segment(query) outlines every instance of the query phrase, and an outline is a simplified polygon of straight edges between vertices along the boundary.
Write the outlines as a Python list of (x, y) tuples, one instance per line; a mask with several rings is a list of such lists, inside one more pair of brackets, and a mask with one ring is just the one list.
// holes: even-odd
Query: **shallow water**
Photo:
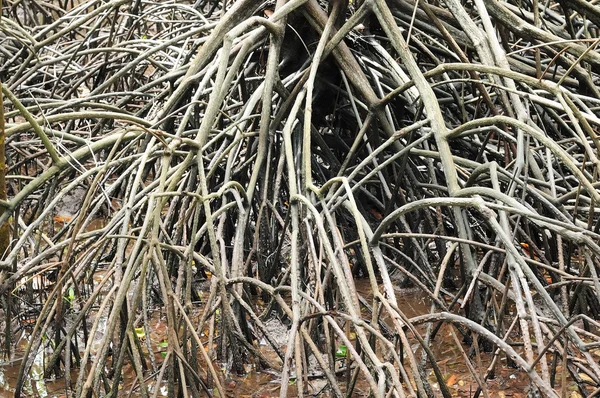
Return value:
[[(454, 341), (449, 326), (443, 325), (431, 346), (439, 367), (453, 396), (462, 397), (470, 397), (476, 392), (477, 385), (465, 362), (464, 355)], [(250, 364), (244, 377), (223, 377), (221, 381), (228, 397), (273, 397), (279, 395), (279, 375), (269, 371), (257, 371)], [(524, 372), (506, 366), (506, 359), (501, 357), (495, 378), (485, 383), (492, 397), (524, 397), (529, 384), (528, 378)], [(64, 377), (55, 381), (43, 379), (44, 352), (36, 357), (31, 373), (32, 377), (25, 386), (25, 396), (56, 398), (66, 396)], [(27, 343), (27, 336), (22, 336), (12, 360), (0, 362), (0, 397), (12, 397), (20, 365), (20, 358)], [(396, 290), (398, 306), (408, 318), (429, 313), (431, 306), (431, 301), (426, 294), (414, 289)], [(162, 359), (160, 343), (166, 338), (166, 319), (159, 309), (152, 314), (149, 340), (153, 348), (155, 358), (159, 366)], [(133, 386), (132, 398), (140, 396), (134, 383), (135, 377), (132, 367), (126, 366), (123, 373), (124, 379), (120, 396), (128, 396)], [(490, 354), (483, 352), (471, 358), (473, 365), (481, 374), (485, 373), (491, 358)], [(309, 394), (320, 396), (330, 396), (320, 390), (325, 386), (323, 378), (312, 378), (307, 387)], [(357, 292), (368, 301), (372, 300), (369, 282), (365, 280), (355, 280)], [(352, 396), (368, 396), (369, 390), (366, 382), (359, 380)], [(428, 363), (426, 369), (427, 376), (433, 386), (436, 396), (441, 396), (439, 386)], [(280, 361), (274, 351), (267, 345), (261, 345), (262, 353), (275, 362)], [(417, 342), (408, 334), (412, 348), (417, 358), (421, 358), (421, 350)], [(276, 333), (285, 333), (287, 327), (281, 324), (268, 326)], [(296, 385), (291, 383), (288, 392), (289, 397), (297, 396)], [(165, 383), (159, 386), (159, 396), (167, 396), (167, 387)], [(285, 336), (278, 336), (278, 340), (282, 343), (282, 350), (285, 350)], [(346, 378), (341, 374), (339, 381), (343, 391)], [(72, 386), (77, 381), (77, 372), (71, 374)], [(420, 326), (416, 329), (424, 336), (426, 326)], [(100, 327), (98, 338), (102, 337), (103, 331)], [(150, 383), (148, 386), (151, 391), (156, 387)], [(369, 319), (371, 315), (365, 312), (364, 317)], [(570, 385), (568, 397), (574, 389)], [(315, 369), (320, 369), (314, 363)], [(463, 347), (466, 351), (470, 347)], [(216, 369), (220, 367), (215, 363)]]

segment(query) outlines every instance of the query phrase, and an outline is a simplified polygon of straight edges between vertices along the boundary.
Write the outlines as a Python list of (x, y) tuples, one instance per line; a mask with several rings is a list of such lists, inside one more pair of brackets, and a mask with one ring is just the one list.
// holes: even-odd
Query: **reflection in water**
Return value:
[(8, 384), (4, 376), (4, 369), (2, 364), (0, 364), (0, 388), (2, 389), (6, 389), (8, 386)]
[[(64, 381), (46, 381), (43, 374), (46, 356), (44, 350), (40, 350), (36, 355), (30, 371), (30, 377), (25, 379), (24, 390), (27, 396), (43, 397), (42, 398), (57, 396), (64, 390)], [(16, 359), (12, 359), (8, 365), (0, 363), (0, 397), (11, 396), (14, 391), (21, 363), (21, 356), (23, 355), (26, 345), (29, 344), (29, 336), (25, 336), (18, 344), (18, 349), (13, 354)]]

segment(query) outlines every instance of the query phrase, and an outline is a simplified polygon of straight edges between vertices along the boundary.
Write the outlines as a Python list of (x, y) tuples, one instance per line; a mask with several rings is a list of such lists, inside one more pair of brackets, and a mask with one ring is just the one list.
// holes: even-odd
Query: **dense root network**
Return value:
[[(140, 396), (151, 396), (167, 380), (170, 396), (226, 395), (223, 375), (268, 368), (280, 374), (280, 395), (314, 393), (312, 379), (321, 378), (323, 391), (341, 398), (359, 387), (378, 397), (453, 395), (434, 344), (444, 339), (462, 353), (459, 359), (472, 374), (473, 394), (494, 395), (490, 380), (508, 363), (525, 373), (530, 392), (555, 397), (572, 385), (584, 396), (600, 389), (597, 324), (600, 313), (599, 75), (598, 32), (600, 9), (589, 1), (485, 0), (332, 0), (324, 4), (315, 0), (166, 2), (150, 0), (6, 1), (2, 4), (0, 63), (4, 110), (6, 194), (0, 193), (3, 256), (0, 269), (4, 351), (10, 356), (20, 336), (28, 336), (15, 394), (23, 392), (36, 356), (45, 352), (44, 376), (65, 377), (75, 397), (117, 396), (125, 367), (132, 368)], [(412, 316), (396, 303), (407, 288), (417, 288), (428, 298), (428, 311)], [(167, 323), (159, 340), (140, 337), (153, 335), (157, 307)], [(273, 319), (283, 322), (285, 345), (267, 324)], [(358, 293), (356, 282), (366, 277), (372, 294)]]

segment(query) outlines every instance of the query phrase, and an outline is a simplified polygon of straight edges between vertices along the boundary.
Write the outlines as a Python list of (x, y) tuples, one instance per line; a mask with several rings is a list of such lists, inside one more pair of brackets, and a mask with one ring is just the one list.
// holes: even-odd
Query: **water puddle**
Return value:
[[(25, 382), (23, 392), (29, 397), (42, 397), (40, 398), (60, 397), (64, 396), (65, 386), (64, 378), (53, 380), (44, 379), (43, 375), (45, 360), (49, 357), (41, 350), (36, 356), (33, 364), (31, 368), (30, 376)], [(19, 343), (19, 349), (13, 353), (13, 357), (9, 360), (0, 360), (0, 397), (4, 398), (13, 397), (16, 384), (18, 378), (19, 370), (23, 354), (27, 343), (27, 337), (23, 337)], [(78, 377), (75, 372), (73, 377)]]

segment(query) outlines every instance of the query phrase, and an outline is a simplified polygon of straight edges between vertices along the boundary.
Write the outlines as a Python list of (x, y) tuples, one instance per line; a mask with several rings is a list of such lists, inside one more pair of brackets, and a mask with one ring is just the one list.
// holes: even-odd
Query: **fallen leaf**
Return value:
[(347, 347), (344, 345), (340, 345), (337, 350), (335, 354), (335, 356), (339, 358), (343, 358), (347, 356)]
[(136, 334), (139, 339), (141, 339), (145, 337), (145, 332), (143, 327), (139, 327), (141, 328), (134, 328)]
[(72, 217), (70, 216), (62, 216), (58, 215), (58, 216), (53, 217), (53, 221), (56, 222), (63, 223), (67, 223), (71, 221), (72, 219)]
[(579, 373), (579, 376), (582, 380), (591, 384), (595, 384), (594, 380), (588, 375), (585, 373)]
[(383, 215), (376, 209), (375, 208), (371, 208), (370, 211), (373, 216), (377, 219), (379, 220), (383, 219)]
[(457, 381), (457, 376), (456, 374), (452, 374), (451, 377), (450, 375), (446, 381), (447, 386), (453, 386)]

